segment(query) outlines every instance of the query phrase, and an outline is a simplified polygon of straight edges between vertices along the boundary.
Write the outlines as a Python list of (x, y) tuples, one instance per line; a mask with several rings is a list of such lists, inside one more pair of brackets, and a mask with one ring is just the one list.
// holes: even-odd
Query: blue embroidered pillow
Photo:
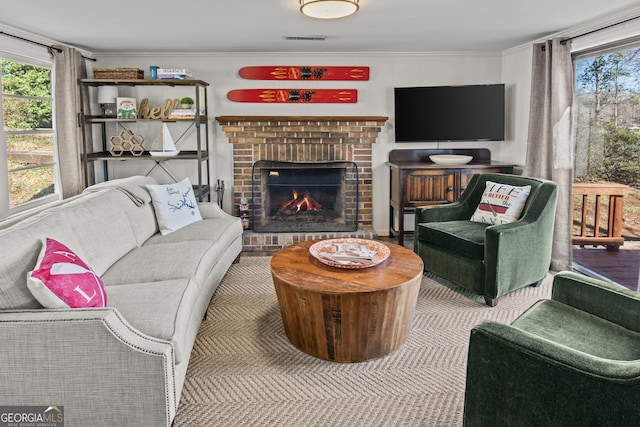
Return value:
[(165, 235), (184, 227), (189, 224), (202, 220), (190, 180), (186, 178), (178, 183), (161, 185), (146, 185), (150, 193), (161, 235)]

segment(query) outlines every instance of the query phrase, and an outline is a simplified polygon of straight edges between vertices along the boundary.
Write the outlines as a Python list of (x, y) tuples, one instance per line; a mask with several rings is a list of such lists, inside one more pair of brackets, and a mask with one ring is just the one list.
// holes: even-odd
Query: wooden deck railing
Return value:
[[(617, 250), (624, 242), (622, 235), (622, 226), (624, 197), (628, 194), (629, 189), (628, 185), (616, 184), (582, 183), (574, 183), (572, 205), (574, 233), (572, 239), (572, 244), (581, 246), (590, 245), (604, 245), (609, 250)], [(575, 203), (580, 200), (579, 204)]]

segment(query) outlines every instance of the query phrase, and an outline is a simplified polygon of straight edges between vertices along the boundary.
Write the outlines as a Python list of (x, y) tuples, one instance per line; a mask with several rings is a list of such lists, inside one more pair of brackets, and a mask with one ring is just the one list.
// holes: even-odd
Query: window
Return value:
[[(575, 180), (579, 182), (624, 184), (629, 186), (629, 193), (624, 200), (624, 213), (622, 233), (626, 240), (637, 240), (640, 235), (640, 43), (636, 41), (619, 46), (608, 46), (598, 51), (579, 54), (575, 57), (575, 98), (574, 102), (575, 124)], [(605, 211), (601, 224), (607, 224), (607, 216)]]
[(1, 104), (0, 120), (4, 123), (0, 135), (0, 179), (8, 183), (0, 187), (0, 218), (37, 205), (58, 199), (56, 184), (57, 167), (55, 159), (55, 137), (52, 114), (53, 104), (50, 67), (0, 57), (0, 64), (2, 72), (0, 76)]

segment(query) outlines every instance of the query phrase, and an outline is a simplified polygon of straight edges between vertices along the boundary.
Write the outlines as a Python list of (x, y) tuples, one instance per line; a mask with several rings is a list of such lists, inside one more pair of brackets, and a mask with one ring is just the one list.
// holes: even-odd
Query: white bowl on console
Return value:
[(473, 158), (473, 156), (465, 155), (445, 154), (440, 155), (430, 155), (429, 158), (433, 163), (444, 165), (460, 165), (469, 163)]

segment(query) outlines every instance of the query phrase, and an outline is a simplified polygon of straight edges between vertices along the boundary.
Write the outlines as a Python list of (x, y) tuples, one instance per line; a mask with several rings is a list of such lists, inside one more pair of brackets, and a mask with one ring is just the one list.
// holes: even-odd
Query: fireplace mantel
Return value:
[(389, 118), (385, 116), (219, 116), (214, 118), (220, 123), (223, 124), (238, 122), (254, 122), (275, 121), (282, 122), (286, 121), (307, 122), (358, 122), (362, 121), (367, 122), (385, 123)]

